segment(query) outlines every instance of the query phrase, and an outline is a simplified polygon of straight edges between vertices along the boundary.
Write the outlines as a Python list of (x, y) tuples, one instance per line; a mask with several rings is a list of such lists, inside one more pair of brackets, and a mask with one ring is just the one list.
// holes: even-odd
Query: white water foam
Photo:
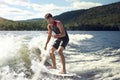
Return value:
[[(74, 56), (76, 55), (70, 55), (69, 58), (71, 59), (67, 60), (68, 65), (67, 63), (67, 68), (69, 71), (79, 73), (77, 74), (81, 75), (82, 79), (80, 80), (90, 80), (88, 79), (93, 80), (119, 80), (120, 78), (120, 64), (119, 66), (120, 61), (120, 57), (119, 55), (120, 51), (119, 51), (120, 49), (112, 50), (109, 48), (111, 50), (108, 50), (108, 47), (107, 49), (101, 50), (95, 53), (96, 54), (92, 53), (82, 53), (78, 55)], [(109, 53), (106, 52), (110, 51), (109, 52)], [(107, 53), (106, 55), (104, 54)], [(75, 52), (74, 54), (76, 54)]]
[[(66, 53), (69, 54), (66, 58), (67, 67), (67, 71), (74, 72), (81, 76), (82, 79), (81, 80), (112, 80), (114, 79), (119, 80), (120, 78), (120, 68), (119, 61), (120, 63), (120, 58), (119, 53), (120, 55), (120, 49), (116, 49), (116, 50), (109, 48), (107, 48), (96, 52), (86, 53), (81, 53), (71, 52), (66, 50)], [(16, 71), (12, 71), (10, 66), (8, 65), (7, 64), (8, 60), (9, 62), (19, 53), (17, 53), (22, 46), (24, 39), (24, 37), (18, 36), (5, 35), (1, 35), (0, 38), (0, 57), (1, 65), (6, 64), (0, 68), (0, 80), (30, 80), (28, 79), (36, 80), (38, 79), (43, 80), (47, 80), (56, 79), (54, 78), (50, 78), (50, 75), (49, 77), (44, 75), (45, 76), (40, 75), (43, 73), (40, 73), (48, 70), (43, 65), (48, 55), (48, 53), (51, 43), (52, 45), (53, 40), (52, 39), (48, 47), (48, 51), (44, 51), (44, 46), (46, 39), (45, 35), (41, 35), (37, 37), (33, 37), (27, 44), (25, 44), (28, 48), (29, 49), (25, 51), (28, 51), (34, 48), (39, 48), (41, 52), (42, 58), (43, 56), (43, 61), (42, 63), (37, 60), (33, 59), (31, 59), (31, 65), (30, 67), (35, 74), (30, 78), (25, 77), (25, 73), (26, 72), (22, 71), (19, 73), (14, 72)], [(79, 41), (88, 40), (94, 37), (94, 36), (87, 34), (70, 34), (70, 43), (68, 44), (73, 44), (80, 45)], [(62, 79), (65, 80), (72, 80), (72, 79)], [(56, 60), (59, 62), (56, 62), (60, 64), (59, 60)], [(19, 67), (22, 68), (23, 68), (23, 66)], [(36, 51), (36, 53), (40, 53), (38, 52)], [(21, 64), (23, 63), (19, 63), (19, 65)], [(80, 79), (76, 79), (77, 80), (79, 80)], [(29, 53), (31, 52), (26, 52)], [(71, 48), (70, 50), (72, 50)], [(58, 80), (60, 80), (59, 78)]]
[(80, 45), (80, 41), (87, 40), (88, 40), (94, 37), (93, 35), (87, 34), (71, 34), (69, 35), (70, 39), (69, 44), (71, 44)]
[(16, 37), (12, 35), (0, 35), (0, 67), (3, 63), (4, 64), (8, 61), (10, 60), (8, 59), (12, 59), (16, 54), (17, 50), (19, 50), (22, 44), (22, 40), (23, 40), (21, 36), (17, 37)]

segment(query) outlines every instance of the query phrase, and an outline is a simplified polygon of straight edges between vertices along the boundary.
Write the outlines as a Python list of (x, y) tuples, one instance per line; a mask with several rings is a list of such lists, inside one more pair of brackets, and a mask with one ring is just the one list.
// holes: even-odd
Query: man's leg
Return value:
[(52, 61), (52, 66), (48, 67), (50, 68), (52, 68), (56, 69), (56, 61), (54, 53), (56, 49), (53, 47), (52, 47), (50, 51), (50, 57)]
[(59, 56), (60, 54), (60, 59), (62, 66), (62, 70), (60, 72), (61, 74), (65, 74), (66, 72), (65, 59), (64, 54), (63, 56), (63, 51), (64, 49), (61, 45), (58, 50)]

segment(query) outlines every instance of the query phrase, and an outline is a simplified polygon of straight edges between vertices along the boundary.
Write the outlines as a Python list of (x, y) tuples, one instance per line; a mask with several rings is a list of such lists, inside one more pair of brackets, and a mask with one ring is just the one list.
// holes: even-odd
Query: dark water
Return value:
[(75, 49), (76, 47), (79, 53), (79, 51), (82, 52), (88, 52), (100, 50), (105, 48), (109, 48), (116, 49), (120, 48), (120, 31), (77, 31), (73, 32), (73, 31), (68, 33), (73, 34), (84, 34), (82, 35), (88, 34), (94, 36), (92, 38), (85, 40), (79, 41), (79, 43), (83, 43), (78, 46), (76, 45), (72, 45)]

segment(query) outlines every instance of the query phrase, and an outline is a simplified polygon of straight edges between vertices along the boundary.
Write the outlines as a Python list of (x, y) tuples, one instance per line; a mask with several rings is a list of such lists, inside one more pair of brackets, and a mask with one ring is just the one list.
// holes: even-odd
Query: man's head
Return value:
[(54, 19), (53, 21), (53, 17), (52, 14), (48, 13), (45, 15), (45, 18), (48, 23), (53, 23)]

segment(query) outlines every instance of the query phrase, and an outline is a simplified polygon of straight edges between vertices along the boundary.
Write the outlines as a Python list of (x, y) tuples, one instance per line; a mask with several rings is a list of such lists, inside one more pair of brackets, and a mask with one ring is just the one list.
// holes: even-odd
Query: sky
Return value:
[(92, 7), (101, 6), (106, 4), (115, 3), (113, 2), (117, 2), (120, 0), (0, 0), (0, 17), (12, 20), (24, 20), (36, 18), (44, 18), (44, 15), (47, 13), (51, 13), (54, 15), (52, 16), (58, 15), (64, 12), (75, 10), (82, 9), (88, 9)]

